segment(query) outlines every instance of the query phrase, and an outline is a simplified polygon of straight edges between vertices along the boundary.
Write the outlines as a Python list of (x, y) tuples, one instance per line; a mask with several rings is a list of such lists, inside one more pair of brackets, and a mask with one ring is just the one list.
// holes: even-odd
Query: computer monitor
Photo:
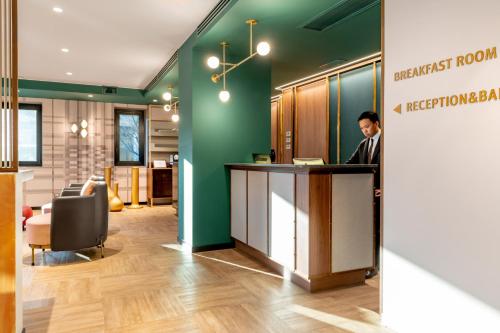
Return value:
[(254, 163), (259, 164), (271, 164), (271, 158), (269, 154), (262, 154), (252, 153), (253, 157)]
[(322, 158), (293, 158), (293, 164), (296, 165), (323, 165), (325, 164)]

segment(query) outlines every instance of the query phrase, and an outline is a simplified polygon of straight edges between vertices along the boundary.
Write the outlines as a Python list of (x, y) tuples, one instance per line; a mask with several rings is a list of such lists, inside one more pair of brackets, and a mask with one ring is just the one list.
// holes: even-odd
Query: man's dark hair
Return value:
[(378, 114), (372, 111), (364, 111), (358, 118), (358, 122), (364, 119), (367, 119), (374, 123), (377, 122), (381, 123), (380, 122), (379, 119)]

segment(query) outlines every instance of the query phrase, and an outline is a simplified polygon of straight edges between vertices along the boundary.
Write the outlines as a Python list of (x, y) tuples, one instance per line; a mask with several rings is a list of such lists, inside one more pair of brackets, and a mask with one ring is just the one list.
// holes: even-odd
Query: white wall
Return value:
[[(500, 332), (500, 100), (407, 113), (406, 102), (484, 89), (500, 88), (500, 58), (486, 62), (457, 68), (454, 63), (458, 55), (495, 46), (500, 53), (500, 0), (459, 1), (453, 0), (385, 0), (385, 14), (384, 157), (384, 232), (382, 305), (384, 323), (400, 332)], [(398, 82), (394, 80), (394, 72), (450, 57), (454, 58), (450, 70)], [(401, 115), (392, 111), (399, 103), (403, 104)]]

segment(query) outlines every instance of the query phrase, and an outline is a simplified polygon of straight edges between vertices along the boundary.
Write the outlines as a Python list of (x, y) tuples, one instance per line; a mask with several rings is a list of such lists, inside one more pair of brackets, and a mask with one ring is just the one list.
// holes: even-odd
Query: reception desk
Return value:
[(239, 249), (256, 258), (307, 290), (312, 291), (364, 283), (366, 269), (374, 267), (374, 175), (377, 165), (341, 165), (307, 166), (256, 164), (226, 164), (231, 176), (231, 235)]

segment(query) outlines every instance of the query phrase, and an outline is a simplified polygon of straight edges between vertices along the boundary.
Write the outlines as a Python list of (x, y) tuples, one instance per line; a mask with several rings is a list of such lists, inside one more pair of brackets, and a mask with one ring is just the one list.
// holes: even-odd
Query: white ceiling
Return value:
[[(167, 61), (191, 34), (219, 0), (19, 0), (19, 76), (25, 79), (113, 86), (143, 89), (155, 76)], [(63, 9), (63, 13), (57, 14), (51, 9), (56, 6)], [(70, 53), (61, 52), (61, 48), (68, 48)], [(73, 76), (67, 76), (65, 72), (72, 72)]]

